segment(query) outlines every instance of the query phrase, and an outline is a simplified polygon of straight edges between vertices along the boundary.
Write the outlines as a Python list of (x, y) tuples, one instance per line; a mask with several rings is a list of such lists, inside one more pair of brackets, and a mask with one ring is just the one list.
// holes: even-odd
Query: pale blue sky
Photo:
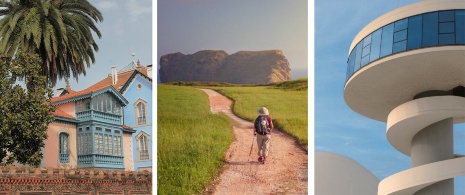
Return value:
[[(133, 60), (132, 53), (135, 52), (135, 61), (140, 60), (141, 64), (146, 65), (153, 64), (152, 59), (152, 0), (89, 0), (102, 14), (104, 18), (103, 22), (96, 24), (102, 34), (102, 38), (94, 37), (99, 47), (99, 51), (95, 53), (96, 62), (86, 69), (87, 73), (85, 77), (81, 75), (77, 83), (74, 79), (70, 79), (70, 85), (73, 90), (82, 90), (103, 79), (111, 72), (111, 67), (116, 66), (119, 70), (126, 66)], [(61, 79), (53, 89), (65, 87), (65, 82)]]
[(158, 35), (157, 60), (163, 55), (178, 52), (186, 54), (192, 54), (201, 50), (223, 50), (229, 54), (245, 50), (249, 51), (278, 49), (283, 51), (291, 66), (291, 77), (296, 78), (307, 77), (308, 57), (307, 41), (308, 35), (307, 27), (308, 25), (307, 0), (284, 1), (280, 0), (197, 0), (158, 0), (157, 31)]
[[(314, 72), (315, 78), (315, 124), (314, 129), (315, 151), (323, 151), (334, 152), (352, 158), (364, 166), (380, 180), (410, 167), (410, 158), (394, 149), (386, 139), (386, 123), (376, 121), (365, 117), (353, 111), (345, 104), (343, 96), (343, 89), (346, 77), (346, 66), (348, 51), (353, 39), (362, 28), (378, 17), (395, 9), (421, 0), (353, 0), (349, 1), (343, 0), (316, 0), (314, 5), (315, 15), (315, 46)], [(455, 125), (455, 153), (465, 153), (464, 133), (465, 127), (461, 125)], [(456, 179), (456, 194), (464, 194), (465, 178)]]

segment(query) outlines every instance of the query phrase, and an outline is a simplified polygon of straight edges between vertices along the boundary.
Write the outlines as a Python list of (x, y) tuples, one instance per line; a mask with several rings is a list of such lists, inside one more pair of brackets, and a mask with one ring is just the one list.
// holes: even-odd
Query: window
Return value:
[(374, 61), (374, 60), (379, 58), (380, 53), (381, 37), (381, 29), (380, 29), (376, 31), (372, 34), (371, 53), (370, 51), (370, 62)]
[(434, 12), (432, 13), (428, 13), (423, 15), (423, 24), (422, 45), (423, 47), (437, 45), (438, 43), (438, 12)]
[(59, 155), (60, 163), (69, 163), (69, 135), (66, 133), (60, 133), (59, 136)]
[(150, 154), (149, 150), (150, 146), (149, 136), (147, 133), (143, 132), (142, 132), (136, 137), (138, 145), (138, 150), (139, 160), (149, 160), (150, 158)]
[(121, 136), (113, 136), (114, 144), (114, 155), (120, 156), (122, 155), (121, 144)]
[(455, 17), (456, 21), (455, 26), (456, 24), (455, 30), (456, 28), (456, 44), (465, 44), (465, 10), (457, 10), (455, 13)]
[(112, 136), (107, 134), (105, 134), (105, 154), (111, 155), (113, 154), (112, 147)]
[(350, 52), (347, 62), (347, 73), (346, 78), (348, 79), (359, 69), (369, 63), (389, 55), (404, 51), (420, 48), (442, 45), (461, 45), (465, 44), (465, 10), (444, 10), (442, 11), (432, 12), (416, 15), (393, 22), (382, 27), (362, 39)]
[(407, 41), (408, 39), (407, 45), (407, 49), (421, 48), (422, 34), (422, 15), (417, 15), (419, 16), (414, 16), (409, 18), (408, 34)]
[(146, 110), (147, 104), (145, 100), (140, 99), (133, 105), (135, 105), (135, 109), (136, 119), (137, 126), (143, 125), (147, 125), (147, 108)]
[(392, 23), (382, 28), (381, 48), (380, 53), (380, 57), (383, 57), (392, 54), (393, 38), (394, 28), (394, 24)]

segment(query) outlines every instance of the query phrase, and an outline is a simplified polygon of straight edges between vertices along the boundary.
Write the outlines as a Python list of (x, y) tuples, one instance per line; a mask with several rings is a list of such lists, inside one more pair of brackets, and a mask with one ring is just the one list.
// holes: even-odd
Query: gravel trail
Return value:
[[(216, 113), (223, 112), (234, 121), (233, 126), (234, 141), (225, 153), (225, 165), (224, 170), (207, 190), (206, 194), (231, 195), (243, 195), (248, 194), (252, 195), (263, 194), (308, 194), (308, 156), (306, 151), (302, 149), (294, 139), (288, 135), (275, 129), (272, 133), (271, 145), (266, 164), (262, 164), (258, 162), (257, 145), (253, 135), (253, 123), (242, 119), (232, 113), (231, 108), (232, 101), (226, 97), (213, 90), (207, 89), (201, 89), (209, 96), (210, 108), (212, 113)], [(253, 141), (253, 146), (252, 155), (249, 156), (252, 143)], [(270, 116), (273, 116), (273, 111), (270, 109)]]

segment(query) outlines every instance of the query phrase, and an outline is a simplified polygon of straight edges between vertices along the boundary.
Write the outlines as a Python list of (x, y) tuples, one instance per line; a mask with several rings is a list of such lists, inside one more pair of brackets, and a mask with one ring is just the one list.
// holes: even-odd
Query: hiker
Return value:
[(263, 107), (258, 110), (259, 115), (256, 119), (254, 123), (254, 136), (257, 136), (258, 154), (259, 156), (258, 161), (264, 164), (266, 160), (266, 158), (268, 154), (269, 147), (271, 140), (271, 132), (274, 127), (272, 120), (267, 109), (268, 108)]

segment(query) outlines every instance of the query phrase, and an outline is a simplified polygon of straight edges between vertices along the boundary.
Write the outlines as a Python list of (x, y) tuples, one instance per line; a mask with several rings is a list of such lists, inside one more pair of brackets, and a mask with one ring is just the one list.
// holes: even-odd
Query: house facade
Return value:
[(122, 96), (118, 92), (113, 86), (93, 86), (81, 91), (74, 91), (68, 88), (60, 96), (52, 98), (52, 105), (56, 106), (56, 111), (53, 113), (54, 117), (54, 122), (50, 124), (47, 131), (48, 137), (45, 141), (44, 156), (42, 163), (42, 167), (82, 168), (132, 170), (132, 154), (130, 150), (125, 150), (126, 147), (132, 145), (130, 139), (135, 131), (131, 128), (123, 125), (123, 119), (122, 108), (128, 104), (128, 101)]
[(50, 124), (47, 131), (48, 137), (45, 141), (45, 147), (43, 151), (44, 157), (41, 164), (42, 167), (79, 168), (126, 170), (152, 170), (152, 91), (151, 66), (146, 67), (137, 62), (132, 62), (119, 71), (113, 66), (109, 75), (86, 89), (79, 91), (72, 90), (68, 83), (65, 89), (59, 89), (57, 96), (52, 99), (52, 105), (57, 106), (54, 114), (54, 122)]
[(133, 134), (132, 139), (133, 146), (132, 147), (134, 162), (134, 170), (146, 170), (151, 171), (152, 167), (152, 128), (152, 81), (150, 73), (150, 66), (149, 68), (141, 66), (140, 63), (130, 63), (130, 64), (118, 72), (118, 78), (124, 79), (128, 77), (124, 82), (119, 91), (128, 102), (128, 106), (123, 108), (124, 118), (124, 124), (133, 128), (136, 132)]

